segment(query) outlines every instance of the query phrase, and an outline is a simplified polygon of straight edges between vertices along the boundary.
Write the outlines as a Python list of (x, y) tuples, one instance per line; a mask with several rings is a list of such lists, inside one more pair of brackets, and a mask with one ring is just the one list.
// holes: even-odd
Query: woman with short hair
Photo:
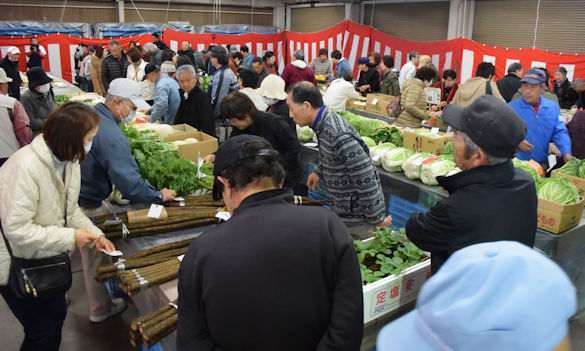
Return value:
[(11, 258), (4, 240), (9, 243), (14, 257), (25, 259), (38, 259), (51, 257), (70, 251), (76, 246), (81, 248), (95, 246), (96, 250), (114, 251), (115, 247), (104, 235), (83, 213), (77, 204), (81, 183), (80, 166), (90, 149), (100, 121), (96, 113), (89, 107), (80, 103), (68, 103), (52, 113), (45, 123), (42, 134), (36, 137), (33, 142), (14, 153), (0, 169), (0, 215), (2, 230), (5, 239), (0, 241), (0, 293), (16, 317), (24, 327), (25, 337), (20, 350), (58, 350), (61, 339), (61, 330), (66, 313), (65, 291), (41, 298), (24, 300), (15, 295), (8, 284), (10, 262)]
[(139, 49), (135, 48), (131, 48), (127, 53), (128, 62), (130, 63), (127, 70), (127, 78), (136, 82), (141, 85), (141, 90), (142, 96), (146, 102), (152, 106), (154, 99), (154, 84), (149, 81), (148, 79), (144, 79), (145, 73), (145, 68), (147, 64), (142, 58), (142, 54)]
[(407, 127), (416, 128), (421, 126), (421, 121), (426, 119), (427, 113), (427, 108), (426, 95), (423, 88), (431, 86), (432, 82), (436, 75), (436, 71), (432, 67), (425, 66), (417, 70), (414, 77), (406, 80), (402, 88), (402, 93), (400, 102), (402, 111), (396, 119), (395, 124), (401, 127)]

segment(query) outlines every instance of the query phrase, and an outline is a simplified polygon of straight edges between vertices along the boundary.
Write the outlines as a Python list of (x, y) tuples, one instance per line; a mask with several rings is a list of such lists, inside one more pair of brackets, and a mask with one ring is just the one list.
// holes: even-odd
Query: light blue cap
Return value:
[(568, 333), (568, 320), (575, 313), (577, 306), (575, 288), (563, 270), (550, 259), (525, 245), (510, 240), (472, 245), (455, 252), (443, 265), (438, 272), (425, 283), (419, 295), (416, 309), (387, 325), (380, 331), (377, 341), (377, 350), (415, 350), (419, 351), (436, 350), (480, 351), (486, 350), (549, 351), (556, 347)]

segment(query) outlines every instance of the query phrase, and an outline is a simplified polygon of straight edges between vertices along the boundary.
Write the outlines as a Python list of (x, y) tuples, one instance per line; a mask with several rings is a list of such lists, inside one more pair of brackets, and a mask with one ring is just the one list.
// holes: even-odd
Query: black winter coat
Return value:
[(559, 105), (561, 109), (570, 109), (575, 103), (577, 99), (577, 93), (573, 89), (568, 79), (565, 79), (561, 84), (559, 88), (556, 81), (553, 81), (553, 93), (557, 96), (559, 101)]
[(102, 82), (106, 91), (108, 90), (110, 84), (114, 79), (121, 78), (126, 78), (127, 74), (127, 69), (129, 65), (127, 58), (123, 55), (118, 60), (111, 55), (109, 55), (103, 59), (101, 68)]
[(380, 76), (377, 70), (374, 65), (368, 64), (369, 69), (367, 72), (361, 71), (360, 72), (358, 81), (356, 85), (356, 91), (361, 86), (370, 84), (370, 88), (365, 92), (361, 94), (365, 95), (368, 93), (378, 93), (380, 90)]
[(280, 154), (287, 174), (285, 178), (284, 186), (293, 188), (298, 182), (304, 172), (301, 166), (300, 157), (300, 144), (296, 132), (296, 126), (294, 122), (291, 118), (286, 118), (267, 112), (261, 112), (258, 117), (254, 118), (254, 122), (248, 129), (240, 130), (234, 127), (231, 137), (238, 135), (247, 134), (259, 136), (265, 138)]
[(15, 98), (20, 101), (20, 87), (22, 83), (22, 79), (21, 79), (18, 67), (18, 62), (12, 62), (7, 55), (0, 61), (0, 68), (4, 69), (8, 77), (14, 80), (8, 84), (8, 95)]
[(287, 202), (293, 197), (291, 191), (278, 189), (257, 193), (245, 198), (227, 222), (222, 223), (207, 231), (193, 241), (179, 268), (177, 346), (178, 351), (244, 350), (265, 351), (337, 350), (342, 351), (358, 351), (360, 346), (363, 332), (363, 298), (359, 265), (352, 241), (343, 222), (331, 211), (321, 207), (296, 206)]
[(433, 274), (437, 272), (443, 263), (457, 250), (478, 243), (506, 240), (518, 241), (531, 247), (534, 245), (537, 223), (537, 199), (534, 181), (526, 172), (515, 168), (510, 160), (500, 165), (479, 167), (459, 173), (449, 177), (438, 177), (439, 184), (449, 192), (450, 196), (440, 201), (426, 213), (413, 213), (406, 225), (406, 234), (411, 241), (420, 248), (431, 253), (431, 270)]
[(174, 124), (178, 124), (185, 123), (211, 136), (215, 136), (215, 120), (209, 96), (201, 88), (197, 86), (189, 93), (188, 99), (185, 99), (184, 92), (181, 88), (179, 91), (181, 100), (179, 108), (175, 117)]
[(287, 103), (286, 105), (286, 100), (279, 100), (279, 101), (275, 103), (269, 108), (268, 112), (281, 116), (285, 118), (290, 119), (289, 110)]
[(506, 76), (496, 81), (496, 84), (500, 93), (507, 103), (509, 103), (518, 90), (522, 85), (521, 78), (514, 74), (507, 74)]

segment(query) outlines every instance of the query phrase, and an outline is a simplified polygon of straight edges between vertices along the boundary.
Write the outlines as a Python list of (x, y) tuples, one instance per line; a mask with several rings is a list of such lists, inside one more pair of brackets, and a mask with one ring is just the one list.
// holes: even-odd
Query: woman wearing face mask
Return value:
[(288, 105), (286, 103), (287, 95), (285, 91), (285, 81), (279, 76), (270, 73), (262, 82), (260, 86), (257, 90), (257, 94), (263, 97), (265, 103), (269, 106), (267, 112), (287, 118), (290, 118)]
[(401, 105), (402, 112), (396, 119), (395, 124), (398, 126), (416, 128), (421, 126), (421, 121), (426, 119), (427, 113), (426, 95), (423, 88), (431, 86), (433, 80), (436, 76), (436, 72), (433, 68), (425, 66), (420, 68), (416, 71), (415, 76), (405, 81), (402, 88)]
[(55, 96), (50, 84), (52, 80), (41, 67), (33, 67), (26, 72), (29, 81), (28, 85), (29, 89), (22, 94), (21, 101), (30, 120), (30, 126), (35, 136), (41, 133), (44, 124), (48, 117), (55, 109)]
[[(114, 246), (104, 235), (83, 213), (77, 203), (81, 184), (80, 163), (84, 161), (98, 129), (100, 119), (92, 109), (80, 103), (68, 103), (52, 113), (45, 123), (42, 134), (38, 136), (29, 144), (12, 155), (0, 170), (0, 216), (3, 234), (15, 257), (40, 259), (57, 255), (72, 250), (76, 246), (82, 248), (91, 247), (92, 251), (115, 250)], [(58, 350), (61, 338), (61, 330), (66, 314), (65, 292), (57, 293), (39, 299), (23, 300), (17, 297), (8, 286), (10, 258), (4, 239), (0, 239), (0, 293), (15, 316), (24, 327), (25, 337), (20, 350)]]

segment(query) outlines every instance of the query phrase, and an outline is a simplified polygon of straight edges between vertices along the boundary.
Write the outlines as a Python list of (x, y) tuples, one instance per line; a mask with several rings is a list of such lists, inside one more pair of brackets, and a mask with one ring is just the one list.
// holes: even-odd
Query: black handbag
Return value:
[[(67, 252), (55, 256), (38, 259), (27, 259), (15, 257), (12, 252), (10, 245), (2, 230), (0, 222), (0, 229), (9, 254), (11, 258), (8, 286), (13, 294), (20, 299), (26, 300), (41, 299), (54, 296), (60, 293), (64, 293), (72, 287), (72, 276), (69, 256)], [(65, 225), (67, 222), (67, 207), (65, 210)]]

